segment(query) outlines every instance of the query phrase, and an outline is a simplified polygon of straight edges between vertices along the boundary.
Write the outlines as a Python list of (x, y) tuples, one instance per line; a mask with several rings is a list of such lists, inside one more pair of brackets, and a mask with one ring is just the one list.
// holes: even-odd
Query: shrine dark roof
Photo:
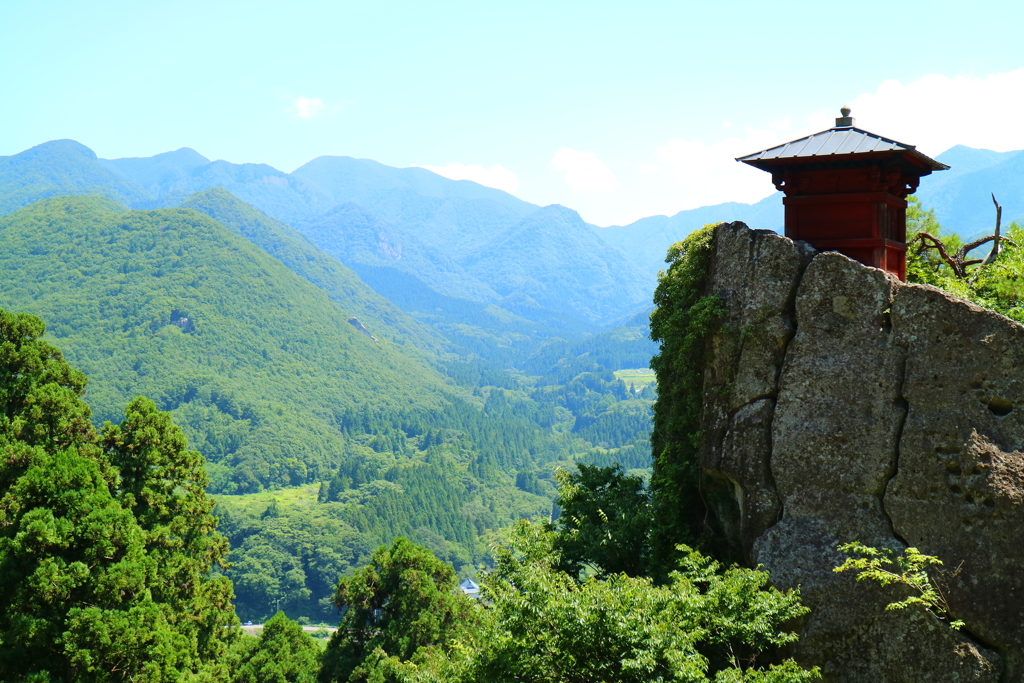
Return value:
[(737, 160), (762, 169), (783, 163), (787, 159), (819, 158), (823, 160), (840, 156), (854, 155), (884, 152), (904, 152), (931, 170), (947, 170), (949, 166), (918, 152), (914, 146), (888, 139), (867, 131), (850, 126), (838, 126), (833, 128), (759, 152), (738, 158)]

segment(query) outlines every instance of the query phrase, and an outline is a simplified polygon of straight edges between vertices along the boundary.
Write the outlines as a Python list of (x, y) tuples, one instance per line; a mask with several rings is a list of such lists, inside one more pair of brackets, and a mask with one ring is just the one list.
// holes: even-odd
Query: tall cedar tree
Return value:
[(219, 680), (228, 676), (223, 661), (235, 624), (230, 581), (209, 577), (210, 568), (227, 552), (224, 540), (216, 534), (201, 456), (187, 450), (179, 429), (148, 400), (138, 399), (128, 406), (124, 422), (97, 435), (90, 422), (90, 410), (82, 399), (87, 378), (64, 361), (59, 351), (40, 339), (46, 329), (38, 317), (0, 312), (0, 681), (141, 681)]
[(265, 624), (259, 639), (246, 638), (242, 643), (243, 653), (231, 681), (235, 683), (315, 683), (320, 660), (320, 646), (305, 632), (300, 624), (287, 618), (280, 610)]
[(382, 546), (374, 553), (370, 564), (349, 577), (340, 579), (335, 595), (335, 604), (345, 612), (338, 630), (329, 642), (320, 676), (321, 683), (373, 680), (385, 680), (384, 673), (396, 663), (408, 660), (417, 654), (423, 656), (435, 649), (443, 651), (457, 634), (474, 626), (479, 617), (477, 605), (456, 590), (457, 578), (451, 566), (439, 560), (428, 550), (400, 537), (390, 547)]

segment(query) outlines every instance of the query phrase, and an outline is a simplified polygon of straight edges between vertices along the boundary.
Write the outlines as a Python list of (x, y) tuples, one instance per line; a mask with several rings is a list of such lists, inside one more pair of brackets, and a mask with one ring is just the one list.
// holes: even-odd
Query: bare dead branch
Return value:
[(992, 264), (1000, 251), (1000, 234), (1002, 207), (997, 201), (993, 192), (991, 196), (996, 209), (996, 221), (994, 233), (994, 242), (993, 247), (988, 256), (984, 261), (984, 265)]
[(995, 239), (995, 235), (991, 235), (978, 239), (964, 245), (958, 250), (957, 255), (967, 256), (966, 254), (988, 242)]
[[(1002, 249), (1002, 242), (1018, 247), (1014, 241), (1000, 234), (1002, 209), (992, 192), (992, 199), (996, 209), (996, 220), (994, 234), (980, 238), (962, 246), (951, 256), (947, 251), (943, 242), (935, 236), (924, 232), (918, 233), (917, 237), (910, 244), (917, 240), (921, 243), (918, 249), (918, 255), (929, 249), (936, 249), (942, 259), (951, 269), (956, 277), (960, 279), (967, 279), (967, 267), (973, 265), (980, 265), (979, 269), (974, 272), (971, 282), (975, 280), (984, 266), (993, 263)], [(987, 257), (983, 259), (968, 259), (968, 253), (984, 245), (991, 241), (994, 245)]]
[[(934, 235), (924, 232), (920, 232), (915, 239), (920, 240), (921, 244), (919, 251), (921, 253), (926, 250), (934, 248), (938, 251), (940, 256), (950, 267), (954, 272), (957, 277), (962, 279), (964, 276), (962, 265), (948, 254), (942, 241)], [(925, 244), (926, 239), (931, 241), (933, 244)]]

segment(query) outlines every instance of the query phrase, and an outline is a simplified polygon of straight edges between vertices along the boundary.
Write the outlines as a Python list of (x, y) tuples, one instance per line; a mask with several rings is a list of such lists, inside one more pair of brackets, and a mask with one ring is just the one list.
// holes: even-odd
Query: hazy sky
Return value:
[(772, 192), (768, 175), (735, 163), (733, 157), (830, 126), (842, 103), (851, 103), (860, 127), (913, 144), (932, 156), (957, 143), (999, 150), (1024, 149), (1024, 53), (1019, 46), (1024, 3), (887, 2), (397, 2), (59, 1), (0, 0), (0, 155), (13, 154), (50, 139), (73, 138), (103, 157), (144, 156), (188, 146), (213, 159), (267, 163), (287, 172), (320, 155), (350, 155), (398, 166), (418, 165), (499, 187), (538, 204), (558, 203), (577, 209), (591, 222), (606, 225), (723, 201), (754, 201)]

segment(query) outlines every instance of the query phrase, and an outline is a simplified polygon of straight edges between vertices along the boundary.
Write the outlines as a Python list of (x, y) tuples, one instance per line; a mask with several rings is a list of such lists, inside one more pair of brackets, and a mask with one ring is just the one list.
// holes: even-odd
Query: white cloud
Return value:
[(611, 171), (597, 156), (595, 152), (583, 152), (564, 147), (560, 147), (548, 166), (556, 171), (565, 173), (564, 179), (572, 189), (578, 192), (598, 192), (610, 190), (621, 187)]
[(655, 156), (664, 168), (668, 169), (672, 179), (672, 198), (663, 198), (678, 207), (674, 211), (730, 201), (753, 203), (769, 195), (775, 191), (767, 174), (737, 163), (734, 158), (767, 148), (784, 141), (785, 136), (776, 131), (748, 130), (743, 137), (731, 137), (709, 144), (698, 141), (672, 140), (655, 150)]
[(439, 167), (425, 165), (421, 167), (453, 180), (470, 180), (486, 186), (513, 193), (519, 189), (519, 180), (517, 174), (505, 168), (501, 164), (496, 164), (488, 168), (481, 165), (465, 165), (458, 162), (453, 162), (445, 166)]
[[(930, 75), (905, 85), (895, 80), (884, 81), (875, 93), (861, 94), (849, 102), (858, 126), (884, 136), (915, 145), (924, 153), (933, 156), (957, 144), (997, 151), (1024, 149), (1024, 130), (1019, 121), (1024, 104), (1024, 68), (1013, 71), (981, 77)], [(838, 115), (821, 113), (820, 120), (830, 126), (830, 118)]]
[[(660, 214), (671, 215), (682, 210), (731, 201), (753, 203), (775, 192), (768, 174), (737, 162), (733, 159), (829, 128), (839, 114), (838, 105), (806, 114), (779, 112), (754, 129), (733, 121), (730, 127), (704, 132), (729, 137), (698, 140), (696, 135), (668, 140), (651, 151), (638, 150), (631, 165), (636, 173), (631, 177), (623, 176), (624, 185), (617, 193), (581, 198), (573, 204), (589, 220), (604, 225), (629, 222), (644, 216)], [(917, 146), (920, 151), (932, 157), (957, 144), (1000, 151), (1024, 149), (1024, 126), (1019, 125), (1019, 112), (1024, 110), (1024, 68), (1010, 72), (979, 77), (930, 75), (906, 84), (893, 80), (882, 82), (874, 92), (860, 94), (848, 102), (859, 127), (886, 137)]]
[(320, 98), (310, 98), (299, 96), (290, 101), (290, 105), (287, 111), (298, 118), (307, 120), (315, 118), (329, 112), (338, 112), (342, 110), (341, 105), (328, 105)]

